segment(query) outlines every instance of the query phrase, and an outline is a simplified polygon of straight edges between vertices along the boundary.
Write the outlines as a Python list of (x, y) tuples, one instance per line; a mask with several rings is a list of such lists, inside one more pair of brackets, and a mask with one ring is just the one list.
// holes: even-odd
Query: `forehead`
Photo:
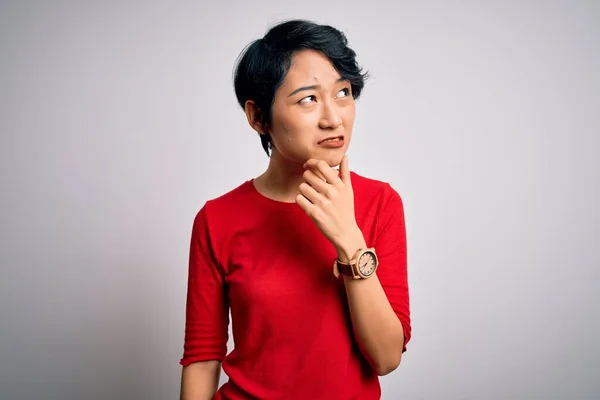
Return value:
[(326, 85), (335, 83), (340, 77), (340, 75), (335, 68), (329, 58), (319, 51), (307, 49), (297, 52), (292, 56), (291, 65), (282, 85), (283, 86), (293, 86), (319, 84)]

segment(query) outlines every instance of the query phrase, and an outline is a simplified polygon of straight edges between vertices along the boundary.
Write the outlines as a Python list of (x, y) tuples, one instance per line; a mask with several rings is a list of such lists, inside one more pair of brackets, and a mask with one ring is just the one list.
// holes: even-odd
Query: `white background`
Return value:
[(160, 2), (16, 1), (0, 2), (0, 165), (1, 169), (0, 260), (0, 399), (165, 399), (178, 397), (183, 335), (189, 237), (194, 216), (204, 202), (263, 172), (268, 160), (235, 99), (232, 83), (233, 64), (243, 47), (286, 18), (308, 18), (344, 30), (362, 65), (372, 73), (357, 107), (357, 119), (349, 154), (350, 168), (363, 175), (390, 182), (404, 199), (407, 224), (413, 336), (399, 369), (381, 379), (384, 399), (567, 399), (600, 397), (600, 248), (600, 161), (600, 3), (596, 1), (371, 1), (364, 3), (341, 1)]

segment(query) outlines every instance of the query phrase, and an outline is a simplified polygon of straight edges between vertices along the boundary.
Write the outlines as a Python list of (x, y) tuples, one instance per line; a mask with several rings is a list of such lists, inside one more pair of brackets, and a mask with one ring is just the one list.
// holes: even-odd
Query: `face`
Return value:
[[(310, 158), (325, 160), (330, 166), (339, 165), (350, 143), (355, 115), (355, 103), (352, 95), (350, 83), (342, 79), (331, 62), (323, 53), (312, 50), (301, 50), (293, 56), (290, 68), (282, 84), (276, 92), (272, 109), (272, 118), (269, 132), (274, 143), (273, 157), (282, 157), (293, 162), (303, 163)], [(323, 140), (334, 136), (341, 139), (323, 142)]]

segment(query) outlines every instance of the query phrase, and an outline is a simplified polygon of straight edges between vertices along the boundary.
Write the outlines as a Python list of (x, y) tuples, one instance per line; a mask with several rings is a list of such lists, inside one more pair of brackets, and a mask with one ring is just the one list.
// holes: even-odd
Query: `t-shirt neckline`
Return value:
[(264, 203), (275, 207), (290, 208), (292, 209), (297, 208), (300, 210), (302, 210), (300, 206), (295, 202), (286, 202), (273, 199), (266, 196), (259, 192), (255, 186), (253, 182), (255, 178), (251, 178), (246, 183), (250, 191), (254, 193), (255, 197), (259, 198)]

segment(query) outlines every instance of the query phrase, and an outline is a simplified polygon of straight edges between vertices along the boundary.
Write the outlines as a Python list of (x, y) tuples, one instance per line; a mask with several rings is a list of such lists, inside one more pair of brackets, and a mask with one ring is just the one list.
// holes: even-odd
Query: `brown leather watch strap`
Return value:
[(339, 259), (338, 258), (337, 263), (338, 270), (340, 274), (348, 276), (353, 277), (354, 275), (352, 271), (352, 266), (349, 264), (345, 264), (339, 261)]

